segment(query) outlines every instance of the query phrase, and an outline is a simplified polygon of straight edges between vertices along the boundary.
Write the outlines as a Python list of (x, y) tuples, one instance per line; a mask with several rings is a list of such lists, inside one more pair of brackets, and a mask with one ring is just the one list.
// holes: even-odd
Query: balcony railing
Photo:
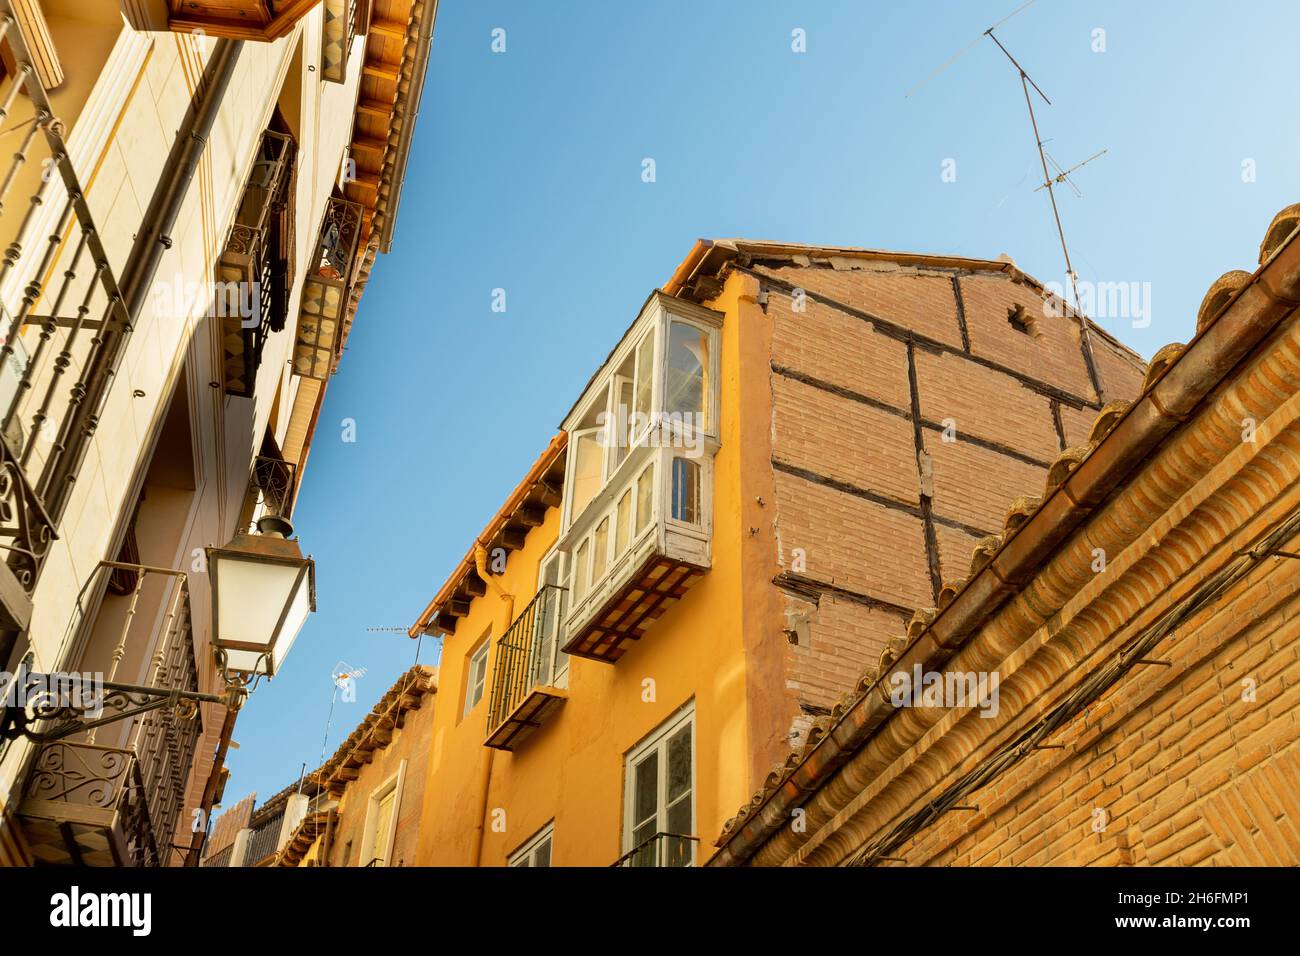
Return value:
[(260, 823), (250, 835), (245, 856), (245, 866), (255, 866), (266, 862), (278, 853), (284, 821), (284, 811), (280, 810), (273, 816)]
[(288, 135), (269, 130), (263, 133), (248, 181), (223, 251), (218, 262), (214, 306), (216, 317), (221, 319), (226, 393), (251, 397), (264, 343), (271, 332), (282, 330), (287, 317), (288, 289), (291, 284), (289, 238), (292, 234), (292, 168), (293, 140)]
[(318, 239), (317, 252), (304, 279), (293, 357), (293, 372), (306, 378), (327, 379), (336, 367), (342, 344), (342, 332), (354, 279), (362, 220), (361, 204), (333, 197), (328, 203)]
[(360, 9), (356, 0), (325, 0), (321, 50), (321, 75), (324, 80), (339, 83), (345, 82), (348, 56), (353, 39), (364, 25), (357, 22), (360, 17), (368, 15), (369, 3)]
[(220, 868), (229, 867), (235, 845), (231, 843), (214, 853), (204, 859), (201, 864), (203, 867), (214, 868)]
[(16, 18), (10, 0), (0, 0), (0, 33), (9, 55), (0, 83), (0, 125), (4, 131), (8, 161), (0, 170), (0, 371), (0, 589), (0, 630), (24, 631), (30, 618), (30, 599), (86, 449), (95, 434), (97, 419), (113, 378), (112, 367), (133, 327), (64, 139), (65, 132), (37, 78), (23, 19)]
[[(157, 865), (169, 861), (202, 725), (195, 706), (184, 703), (175, 708), (156, 706), (125, 721), (105, 724), (84, 734), (83, 740), (57, 739), (40, 745), (18, 812), (28, 844), (42, 862), (93, 865)], [(80, 648), (81, 670), (93, 672), (106, 661), (105, 681), (119, 681), (132, 666), (149, 687), (196, 691), (198, 684), (186, 575), (180, 571), (102, 561), (83, 594), (102, 595), (112, 575), (127, 573), (134, 586), (129, 593), (112, 598), (115, 604), (100, 603), (96, 615), (82, 615), (68, 629), (73, 648)], [(103, 696), (104, 718), (139, 703), (131, 694), (110, 691)], [(112, 736), (108, 747), (99, 738)]]
[(643, 637), (647, 628), (688, 590), (710, 566), (712, 460), (708, 455), (693, 456), (667, 439), (660, 445), (635, 447), (622, 461), (612, 481), (585, 507), (559, 545), (571, 554), (571, 606), (564, 619), (565, 653), (612, 663), (622, 657), (631, 642)]
[(662, 832), (658, 832), (640, 843), (617, 860), (611, 867), (689, 867), (694, 865), (695, 845), (700, 841), (698, 836)]
[(565, 699), (566, 691), (554, 685), (561, 680), (563, 660), (558, 647), (561, 620), (567, 589), (554, 585), (544, 585), (498, 641), (492, 679), (486, 746), (511, 751), (547, 719)]
[(132, 751), (59, 740), (42, 746), (29, 777), (19, 812), (27, 842), (39, 864), (69, 864), (81, 866), (157, 866), (160, 846), (151, 824), (138, 758)]
[(263, 515), (272, 514), (286, 518), (291, 516), (297, 480), (297, 466), (280, 458), (268, 456), (257, 456), (253, 462), (252, 485), (257, 495), (252, 524)]

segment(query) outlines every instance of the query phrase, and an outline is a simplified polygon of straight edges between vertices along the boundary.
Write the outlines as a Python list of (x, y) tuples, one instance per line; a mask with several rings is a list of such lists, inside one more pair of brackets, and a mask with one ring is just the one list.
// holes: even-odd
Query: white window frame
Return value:
[[(633, 366), (633, 404), (636, 396), (636, 351), (647, 335), (654, 335), (650, 414), (656, 415), (664, 412), (666, 363), (670, 328), (675, 321), (697, 328), (708, 340), (707, 393), (704, 397), (708, 425), (703, 432), (708, 456), (716, 449), (720, 432), (720, 363), (722, 319), (710, 310), (656, 293), (598, 373), (597, 378), (566, 418), (563, 428), (571, 434), (565, 472), (573, 475), (577, 444), (578, 424), (599, 407), (610, 415), (617, 400), (617, 370), (630, 359)], [(572, 482), (565, 480), (561, 517), (561, 538), (567, 537), (574, 525), (604, 498), (612, 485), (622, 484), (626, 470), (640, 471), (639, 465), (628, 465), (633, 459), (642, 460), (633, 452), (645, 442), (651, 430), (647, 428), (631, 438), (632, 443), (615, 471), (610, 471), (611, 450), (608, 441), (603, 449), (600, 468), (601, 486), (580, 515), (573, 514)], [(598, 518), (585, 523), (592, 530), (598, 522)]]
[[(691, 779), (690, 788), (691, 810), (690, 835), (696, 835), (698, 804), (697, 757), (698, 734), (693, 699), (656, 727), (652, 732), (625, 755), (624, 763), (622, 852), (626, 854), (634, 848), (635, 814), (634, 767), (651, 751), (659, 750), (656, 832), (666, 832), (667, 796), (667, 743), (676, 732), (689, 725), (691, 729)], [(697, 843), (691, 841), (691, 865), (694, 865)]]
[(382, 838), (383, 856), (359, 860), (361, 867), (368, 866), (372, 859), (379, 858), (383, 861), (381, 865), (386, 867), (392, 865), (392, 853), (398, 821), (401, 810), (401, 800), (407, 764), (407, 760), (401, 760), (397, 772), (392, 775), (370, 794), (367, 806), (367, 813), (363, 831), (363, 853), (370, 853), (377, 842), (377, 832), (381, 802), (389, 793), (393, 793), (393, 803), (388, 826), (388, 832)]
[(507, 866), (512, 868), (521, 867), (532, 867), (536, 866), (533, 860), (538, 849), (549, 841), (550, 848), (547, 867), (553, 866), (554, 860), (554, 821), (553, 819), (512, 853), (507, 857)]
[(566, 641), (564, 625), (567, 617), (571, 585), (568, 554), (553, 546), (543, 557), (538, 566), (538, 593), (548, 583), (546, 579), (548, 565), (555, 561), (558, 565), (554, 583), (562, 589), (559, 593), (559, 606), (556, 611), (554, 640), (550, 665), (550, 686), (563, 689), (568, 687), (570, 658), (565, 654), (561, 665), (562, 648)]
[[(467, 718), (473, 710), (488, 694), (488, 683), (490, 679), (490, 648), (492, 643), (490, 630), (484, 637), (467, 659), (464, 698), (464, 705), (461, 719)], [(483, 662), (483, 681), (477, 699), (471, 699), (474, 688), (474, 676), (475, 662), (481, 658)]]

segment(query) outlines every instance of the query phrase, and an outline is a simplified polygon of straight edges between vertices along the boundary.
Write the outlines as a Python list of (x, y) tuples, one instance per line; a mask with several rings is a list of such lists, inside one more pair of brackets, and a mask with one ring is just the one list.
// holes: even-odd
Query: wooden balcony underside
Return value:
[(512, 750), (524, 741), (531, 733), (548, 720), (567, 698), (566, 692), (554, 687), (537, 685), (533, 688), (499, 726), (493, 729), (485, 742), (485, 746), (503, 750)]
[(99, 808), (70, 805), (66, 803), (29, 798), (23, 801), (18, 811), (24, 838), (36, 865), (49, 866), (72, 865), (92, 867), (113, 867), (129, 865), (124, 832), (119, 813), (113, 808)]
[(629, 577), (628, 583), (610, 597), (600, 609), (566, 644), (564, 651), (570, 655), (614, 663), (626, 652), (631, 642), (641, 638), (649, 626), (680, 598), (702, 575), (706, 569), (660, 554), (651, 554), (638, 571)]

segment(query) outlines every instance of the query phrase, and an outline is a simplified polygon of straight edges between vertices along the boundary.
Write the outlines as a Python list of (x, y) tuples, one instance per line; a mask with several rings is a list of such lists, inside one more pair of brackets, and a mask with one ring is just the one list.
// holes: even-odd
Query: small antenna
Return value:
[(981, 42), (985, 36), (1033, 4), (1036, 0), (1029, 0), (1027, 2), (997, 22), (987, 31), (977, 36), (969, 43), (933, 71), (925, 78), (905, 93), (905, 98), (909, 98), (916, 92), (952, 65), (959, 59)]
[[(1069, 177), (1069, 175), (1089, 163), (1107, 153), (1109, 149), (1103, 149), (1068, 169), (1063, 170), (1050, 153), (1045, 153), (1049, 162), (1058, 173), (1051, 181), (1056, 184), (1064, 183), (1070, 186), (1077, 196), (1081, 197), (1082, 193)], [(1034, 191), (1040, 191), (1047, 187), (1047, 183), (1036, 187)]]
[[(1064, 259), (1069, 287), (1066, 297), (1073, 296), (1074, 311), (1080, 321), (1082, 345), (1091, 382), (1100, 401), (1104, 403), (1105, 399), (1096, 369), (1090, 341), (1090, 322), (1079, 307), (1078, 277), (1072, 266), (1070, 254), (1053, 187), (1058, 184), (1067, 184), (1079, 197), (1082, 193), (1069, 178), (1069, 174), (1106, 152), (1106, 149), (1068, 170), (1063, 169), (1047, 153), (1038, 125), (1030, 88), (1048, 105), (1052, 105), (1051, 100), (995, 34), (996, 29), (1031, 5), (1035, 0), (1030, 0), (988, 28), (978, 37), (934, 71), (923, 81), (907, 93), (908, 97), (950, 66), (985, 37), (992, 40), (1018, 73), (1043, 174), (1043, 184), (1034, 190), (1047, 189)], [(1049, 169), (1049, 161), (1056, 171), (1055, 176)]]
[[(1096, 371), (1090, 338), (1090, 321), (1079, 307), (1078, 278), (1073, 268), (1054, 190), (1054, 180), (1048, 169), (1048, 159), (1038, 126), (1029, 89), (1031, 85), (1047, 104), (1052, 102), (995, 35), (992, 26), (986, 33), (1006, 56), (1019, 74), (1036, 146), (1040, 159), (1044, 179), (1043, 186), (1047, 189), (1066, 267), (1066, 274), (1074, 304), (1074, 310), (1080, 322), (1081, 342), (1086, 355), (1085, 361), (1091, 382), (1100, 402), (1105, 403), (1105, 398), (1101, 383)], [(1067, 178), (1067, 173), (1057, 166), (1058, 174), (1064, 182)]]
[(368, 668), (362, 667), (355, 667), (345, 661), (340, 660), (331, 671), (331, 680), (334, 689), (332, 694), (331, 703), (327, 718), (320, 760), (320, 765), (324, 764), (327, 752), (328, 738), (332, 725), (332, 718), (340, 689), (345, 689), (353, 685), (355, 681), (366, 674)]

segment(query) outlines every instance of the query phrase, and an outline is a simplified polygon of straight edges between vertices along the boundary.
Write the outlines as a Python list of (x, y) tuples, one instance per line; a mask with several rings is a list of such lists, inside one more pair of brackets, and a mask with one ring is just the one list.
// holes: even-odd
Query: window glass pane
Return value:
[(608, 421), (605, 440), (610, 447), (608, 475), (612, 476), (627, 454), (628, 430), (633, 401), (633, 382), (629, 379), (617, 379), (615, 406)]
[(691, 800), (689, 795), (668, 808), (667, 832), (675, 836), (661, 838), (662, 846), (660, 852), (661, 866), (686, 866), (691, 864), (694, 841), (681, 838), (692, 835), (691, 831)]
[(585, 539), (577, 550), (573, 583), (573, 592), (575, 601), (581, 600), (585, 595), (588, 589), (590, 552), (589, 539)]
[[(654, 867), (658, 865), (656, 843), (652, 840), (639, 850), (632, 858), (632, 867)], [(633, 833), (632, 846), (637, 847), (658, 833), (656, 820), (652, 820), (635, 829)]]
[(386, 846), (389, 828), (391, 824), (395, 795), (395, 789), (389, 791), (380, 798), (376, 807), (375, 826), (370, 850), (364, 863), (368, 864), (375, 859), (383, 860)]
[(652, 328), (639, 345), (636, 354), (635, 383), (635, 411), (638, 415), (638, 424), (647, 423), (651, 408), (653, 389), (653, 369), (655, 334)]
[(533, 865), (537, 867), (549, 867), (551, 855), (551, 838), (547, 837), (538, 846), (534, 854), (534, 860)]
[(669, 413), (685, 413), (689, 416), (684, 423), (707, 428), (706, 412), (708, 355), (708, 334), (687, 323), (674, 321), (670, 325), (668, 349), (665, 373), (665, 411)]
[(654, 492), (653, 483), (653, 465), (646, 467), (637, 479), (636, 530), (638, 534), (648, 526), (652, 517)]
[(609, 518), (605, 517), (597, 526), (593, 539), (592, 567), (591, 580), (593, 585), (603, 576), (607, 567), (608, 559)]
[(575, 433), (576, 437), (574, 457), (574, 475), (572, 479), (572, 493), (570, 519), (580, 515), (587, 505), (599, 490), (602, 484), (602, 472), (603, 450), (600, 443), (598, 430), (588, 430)]
[(616, 516), (615, 551), (616, 556), (621, 556), (627, 547), (630, 535), (631, 507), (632, 491), (630, 487), (621, 497), (617, 505)]
[(485, 686), (488, 650), (488, 642), (486, 642), (476, 651), (469, 661), (465, 702), (465, 713), (468, 714), (483, 696)]
[(700, 524), (699, 498), (700, 494), (700, 471), (698, 463), (690, 459), (674, 458), (672, 464), (672, 483), (671, 514), (673, 519), (691, 524)]
[(691, 785), (691, 726), (687, 725), (670, 739), (668, 746), (668, 770), (667, 793), (670, 803), (688, 791)]
[(658, 808), (658, 751), (652, 751), (634, 769), (633, 822), (639, 826), (647, 822), (651, 825), (652, 829), (646, 836), (651, 835), (656, 831), (652, 828), (657, 824)]

